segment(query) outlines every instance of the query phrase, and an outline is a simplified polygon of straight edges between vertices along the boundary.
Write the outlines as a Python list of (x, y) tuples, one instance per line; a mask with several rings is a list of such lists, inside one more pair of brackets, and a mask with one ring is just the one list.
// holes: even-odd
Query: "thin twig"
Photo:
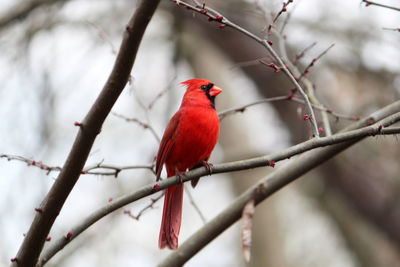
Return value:
[(313, 42), (312, 44), (303, 49), (300, 53), (296, 54), (294, 59), (292, 63), (294, 64), (292, 65), (297, 65), (299, 61), (302, 57), (304, 57), (305, 54), (317, 44), (317, 42)]
[(135, 123), (144, 129), (146, 129), (150, 130), (150, 131), (155, 139), (156, 139), (158, 143), (160, 142), (160, 138), (155, 130), (152, 126), (151, 124), (144, 122), (136, 118), (124, 116), (124, 115), (115, 112), (111, 112), (111, 114), (126, 121), (127, 122), (133, 122)]
[(293, 2), (293, 0), (288, 0), (287, 2), (283, 2), (283, 5), (280, 11), (277, 13), (272, 22), (268, 27), (268, 33), (271, 33), (271, 30), (274, 25), (279, 17), (285, 12), (287, 12), (287, 8), (289, 4)]
[(190, 204), (192, 205), (202, 221), (205, 224), (207, 221), (204, 215), (197, 204), (196, 203), (190, 191), (190, 189), (185, 183), (185, 191), (189, 199)]
[[(286, 46), (286, 38), (283, 37), (282, 34), (276, 31), (272, 31), (278, 39), (278, 42), (280, 51), (282, 58), (289, 67), (291, 71), (292, 71), (294, 76), (299, 76), (302, 74), (301, 73), (296, 66), (289, 59), (287, 55)], [(315, 95), (314, 92), (314, 85), (310, 80), (305, 77), (303, 77), (302, 82), (306, 88), (307, 89), (307, 93), (310, 99), (311, 103), (318, 106), (322, 108), (324, 107), (319, 101)], [(328, 113), (324, 110), (321, 114), (325, 135), (328, 136), (332, 135), (332, 132), (330, 124), (328, 117)], [(293, 89), (297, 90), (297, 88)]]
[(335, 44), (331, 44), (330, 46), (321, 53), (315, 58), (313, 58), (311, 62), (307, 66), (298, 78), (297, 80), (299, 81), (310, 72), (310, 70), (320, 58), (324, 56), (334, 45)]
[(150, 198), (150, 203), (148, 204), (140, 210), (137, 214), (138, 215), (133, 215), (131, 211), (126, 209), (122, 213), (128, 216), (133, 219), (137, 220), (137, 222), (140, 218), (147, 210), (152, 209), (154, 208), (154, 204), (156, 203), (164, 196), (165, 192), (163, 191), (162, 193), (155, 198)]
[(33, 160), (22, 156), (5, 154), (0, 154), (0, 158), (4, 158), (10, 161), (14, 160), (24, 162), (29, 166), (32, 166), (37, 167), (48, 172), (46, 172), (47, 175), (51, 173), (49, 172), (56, 171), (61, 171), (62, 168), (59, 166), (50, 166), (46, 164), (41, 161)]
[(367, 0), (362, 0), (363, 4), (364, 2), (366, 6), (368, 6), (372, 5), (385, 8), (397, 11), (400, 11), (400, 8), (395, 7), (386, 5), (371, 1)]
[[(138, 169), (148, 169), (153, 172), (154, 165), (138, 165), (122, 166), (106, 165), (101, 162), (97, 164), (89, 167), (85, 167), (80, 174), (85, 175), (101, 175), (106, 176), (111, 175), (117, 177), (120, 172), (125, 170)], [(25, 162), (29, 166), (33, 166), (45, 170), (47, 175), (51, 172), (54, 171), (60, 172), (63, 169), (59, 166), (50, 166), (46, 164), (41, 161), (33, 160), (22, 156), (16, 155), (4, 154), (0, 154), (0, 158), (4, 158), (10, 161), (16, 160), (17, 161)], [(111, 172), (107, 172), (97, 171), (103, 169), (114, 170)]]

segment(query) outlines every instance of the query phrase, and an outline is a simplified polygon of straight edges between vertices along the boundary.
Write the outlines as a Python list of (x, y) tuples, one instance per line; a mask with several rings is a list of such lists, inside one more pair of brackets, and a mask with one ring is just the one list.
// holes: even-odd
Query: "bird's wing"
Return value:
[(177, 128), (179, 124), (181, 113), (177, 112), (170, 120), (162, 138), (158, 152), (156, 162), (156, 170), (157, 182), (160, 178), (160, 177), (164, 163), (166, 162), (167, 157), (170, 152), (174, 142), (174, 136), (176, 132)]

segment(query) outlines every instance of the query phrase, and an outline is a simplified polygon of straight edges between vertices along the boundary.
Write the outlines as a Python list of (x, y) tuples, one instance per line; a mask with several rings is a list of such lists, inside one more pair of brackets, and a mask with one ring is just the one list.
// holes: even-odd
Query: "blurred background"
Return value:
[[(37, 0), (0, 0), (0, 154), (17, 155), (53, 166), (62, 166), (77, 132), (74, 122), (81, 121), (100, 91), (110, 72), (127, 22), (137, 5), (137, 1)], [(252, 258), (250, 266), (330, 266), (350, 267), (361, 266), (400, 266), (400, 148), (398, 138), (381, 136), (367, 139), (280, 191), (257, 207), (254, 221)], [(225, 91), (217, 99), (218, 111), (252, 102), (261, 98), (288, 94), (292, 86), (284, 75), (253, 61), (268, 56), (266, 50), (252, 40), (227, 27), (220, 28), (203, 17), (178, 7), (170, 1), (163, 0), (146, 32), (133, 69), (131, 81), (113, 108), (113, 112), (148, 123), (160, 137), (168, 120), (179, 106), (184, 88), (177, 83), (193, 77), (210, 79)], [(373, 6), (366, 7), (358, 1), (339, 1), (297, 0), (288, 7), (290, 17), (284, 31), (287, 50), (290, 59), (313, 43), (318, 43), (302, 57), (298, 66), (301, 70), (330, 45), (336, 44), (312, 69), (308, 77), (315, 85), (315, 94), (321, 103), (342, 114), (361, 117), (398, 99), (400, 94), (400, 33), (382, 28), (399, 28), (400, 12)], [(157, 244), (162, 205), (160, 200), (137, 221), (118, 210), (88, 229), (49, 262), (47, 266), (154, 266), (171, 252), (166, 250), (159, 251)], [(309, 124), (303, 121), (304, 107), (292, 102), (275, 102), (255, 106), (225, 118), (221, 123), (220, 140), (210, 161), (220, 163), (267, 154), (308, 139), (311, 134)], [(0, 158), (0, 266), (7, 266), (16, 253), (40, 203), (56, 178), (58, 171), (48, 172), (19, 161)], [(99, 175), (82, 175), (67, 201), (50, 234), (52, 238), (46, 245), (63, 235), (94, 210), (116, 197), (154, 181), (154, 174), (148, 170), (127, 170), (119, 173), (118, 177)], [(116, 166), (151, 164), (158, 149), (158, 142), (152, 132), (110, 113), (92, 149), (87, 165), (106, 164)], [(211, 219), (227, 206), (240, 193), (273, 170), (269, 167), (254, 170), (202, 178), (195, 190), (188, 187), (195, 202), (206, 219)], [(262, 37), (266, 35), (265, 27), (282, 7), (282, 1), (251, 0), (207, 1), (207, 5), (219, 11), (234, 22)], [(240, 244), (240, 223), (236, 223), (189, 261), (186, 266), (245, 266)], [(181, 243), (204, 224), (198, 213), (185, 194), (183, 222), (180, 238)], [(150, 197), (124, 207), (134, 215), (151, 203)], [(352, 122), (351, 121), (330, 116), (333, 133)], [(284, 13), (275, 25), (280, 29), (289, 13)], [(17, 16), (12, 15), (25, 7), (29, 11)], [(378, 1), (390, 5), (399, 5), (398, 1)], [(283, 167), (286, 162), (279, 162), (275, 168)]]

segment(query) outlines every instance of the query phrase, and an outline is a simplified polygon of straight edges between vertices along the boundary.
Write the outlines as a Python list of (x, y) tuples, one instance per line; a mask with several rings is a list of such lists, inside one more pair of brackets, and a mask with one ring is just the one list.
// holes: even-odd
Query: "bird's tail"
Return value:
[(178, 185), (170, 187), (166, 190), (165, 195), (163, 211), (162, 219), (159, 237), (159, 248), (163, 248), (167, 247), (170, 249), (177, 249), (178, 245), (178, 237), (180, 230), (182, 215), (183, 194), (184, 184), (178, 184)]

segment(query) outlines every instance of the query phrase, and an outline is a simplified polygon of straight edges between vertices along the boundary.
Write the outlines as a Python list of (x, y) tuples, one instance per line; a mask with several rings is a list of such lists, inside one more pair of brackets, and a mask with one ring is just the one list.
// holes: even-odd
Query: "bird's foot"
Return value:
[(175, 169), (175, 174), (181, 184), (182, 182), (183, 184), (183, 180), (185, 177), (184, 173), (181, 172), (177, 169)]
[(202, 163), (201, 163), (207, 170), (209, 175), (210, 175), (212, 174), (212, 170), (213, 164), (206, 161), (202, 161)]

